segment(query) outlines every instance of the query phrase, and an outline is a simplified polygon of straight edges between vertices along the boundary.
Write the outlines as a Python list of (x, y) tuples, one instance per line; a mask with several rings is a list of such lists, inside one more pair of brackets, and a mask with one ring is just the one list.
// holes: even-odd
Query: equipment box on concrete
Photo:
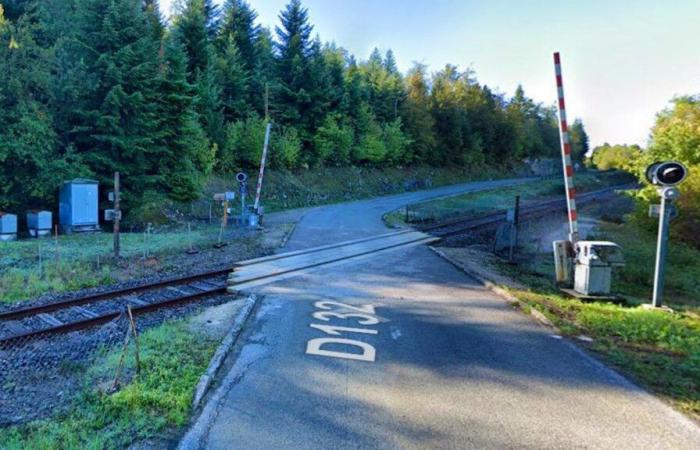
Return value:
[(576, 245), (576, 260), (574, 278), (574, 290), (580, 294), (589, 295), (607, 295), (610, 294), (612, 266), (624, 266), (624, 259), (622, 255), (621, 249), (617, 244), (606, 241), (579, 241)]
[(98, 182), (94, 180), (80, 179), (64, 182), (60, 190), (59, 199), (59, 217), (61, 228), (65, 233), (88, 231), (99, 231), (98, 196)]
[(17, 237), (17, 217), (16, 215), (3, 212), (0, 211), (0, 240), (15, 240)]
[(30, 235), (35, 237), (40, 236), (45, 236), (51, 234), (52, 224), (52, 213), (49, 211), (32, 210), (32, 211), (27, 212), (27, 225)]

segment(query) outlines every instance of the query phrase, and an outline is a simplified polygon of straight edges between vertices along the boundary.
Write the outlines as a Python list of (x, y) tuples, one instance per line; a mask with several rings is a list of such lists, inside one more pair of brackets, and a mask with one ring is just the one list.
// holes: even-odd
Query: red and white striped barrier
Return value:
[(255, 202), (254, 203), (254, 210), (256, 214), (258, 214), (260, 203), (260, 199), (262, 187), (262, 183), (263, 179), (268, 148), (271, 128), (272, 123), (268, 123), (267, 125), (261, 162), (259, 174), (257, 182)]
[(574, 171), (571, 158), (571, 148), (568, 131), (568, 126), (566, 117), (564, 93), (560, 57), (559, 52), (554, 52), (554, 59), (555, 71), (558, 94), (558, 105), (560, 124), (560, 133), (566, 195), (569, 222), (570, 232), (570, 242), (575, 243), (578, 239), (578, 228), (577, 213), (575, 199), (575, 191), (573, 179)]

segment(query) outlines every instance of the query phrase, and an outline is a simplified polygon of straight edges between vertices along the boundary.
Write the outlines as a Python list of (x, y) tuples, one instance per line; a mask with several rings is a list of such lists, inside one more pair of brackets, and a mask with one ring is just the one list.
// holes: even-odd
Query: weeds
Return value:
[[(0, 448), (11, 450), (31, 448), (52, 449), (89, 449), (127, 447), (137, 440), (161, 437), (172, 427), (182, 426), (187, 419), (195, 386), (214, 352), (217, 342), (204, 334), (193, 335), (191, 329), (182, 321), (165, 324), (141, 333), (141, 373), (135, 376), (117, 392), (110, 395), (95, 386), (107, 386), (114, 375), (121, 347), (107, 351), (86, 372), (82, 393), (69, 412), (62, 416), (4, 430), (0, 438)], [(127, 367), (133, 375), (133, 360), (131, 359)], [(74, 366), (65, 370), (78, 370)]]

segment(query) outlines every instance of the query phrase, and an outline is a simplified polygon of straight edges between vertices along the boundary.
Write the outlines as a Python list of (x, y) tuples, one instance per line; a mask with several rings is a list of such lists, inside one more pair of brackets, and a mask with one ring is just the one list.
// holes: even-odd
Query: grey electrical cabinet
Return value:
[(60, 189), (59, 198), (59, 219), (61, 227), (64, 233), (80, 232), (99, 231), (98, 194), (98, 182), (94, 180), (82, 179), (77, 179), (64, 182)]
[(589, 295), (610, 295), (612, 267), (625, 265), (621, 249), (618, 245), (612, 242), (604, 241), (580, 241), (576, 243), (576, 253), (574, 275), (574, 290), (580, 294)]
[(15, 240), (17, 239), (17, 217), (16, 215), (3, 212), (0, 211), (0, 240), (6, 241)]
[(36, 237), (50, 235), (52, 227), (52, 213), (49, 211), (32, 210), (27, 212), (27, 226), (30, 236)]

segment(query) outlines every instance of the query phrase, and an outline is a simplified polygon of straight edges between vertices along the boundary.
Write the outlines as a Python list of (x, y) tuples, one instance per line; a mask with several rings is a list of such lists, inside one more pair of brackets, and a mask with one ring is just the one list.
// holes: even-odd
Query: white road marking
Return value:
[(318, 329), (328, 334), (333, 335), (340, 335), (340, 332), (343, 331), (353, 333), (378, 334), (377, 330), (368, 329), (364, 328), (357, 328), (337, 326), (316, 324), (310, 324), (310, 327)]
[[(316, 338), (308, 341), (307, 345), (306, 354), (325, 356), (344, 359), (357, 360), (371, 362), (375, 362), (376, 351), (373, 346), (365, 342), (341, 338)], [(352, 353), (328, 350), (321, 349), (324, 344), (340, 344), (362, 348), (362, 353)]]
[[(376, 357), (376, 348), (369, 343), (352, 339), (336, 337), (323, 337), (311, 339), (307, 343), (305, 354), (345, 359), (374, 362)], [(348, 320), (354, 319), (359, 325), (375, 325), (381, 322), (375, 315), (375, 307), (370, 304), (356, 306), (334, 301), (319, 301), (313, 305), (323, 311), (317, 311), (312, 314), (314, 319), (328, 322), (333, 318)], [(332, 336), (341, 336), (341, 333), (352, 333), (378, 335), (378, 330), (367, 328), (362, 328), (324, 324), (315, 324), (311, 323), (310, 327)], [(331, 349), (323, 347), (332, 345)], [(333, 306), (339, 309), (332, 310)], [(359, 354), (356, 349), (361, 350)]]
[(397, 340), (402, 334), (400, 330), (397, 327), (393, 326), (389, 328), (391, 329), (390, 334), (392, 338), (392, 339)]

